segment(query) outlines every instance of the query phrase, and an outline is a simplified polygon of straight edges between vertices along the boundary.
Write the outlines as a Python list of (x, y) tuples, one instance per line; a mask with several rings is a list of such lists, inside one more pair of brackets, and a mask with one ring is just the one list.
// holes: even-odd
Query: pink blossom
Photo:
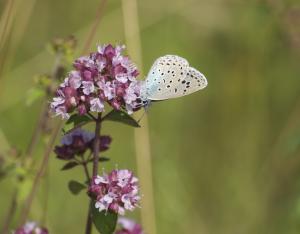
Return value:
[(55, 109), (56, 113), (55, 112), (56, 116), (61, 116), (63, 120), (64, 119), (69, 119), (70, 116), (67, 112), (67, 110), (65, 106), (59, 106)]
[(62, 97), (58, 96), (59, 97), (54, 97), (52, 102), (51, 103), (51, 108), (55, 108), (64, 103), (65, 101), (66, 100)]
[(60, 116), (63, 118), (68, 118), (75, 111), (82, 115), (83, 115), (89, 112), (104, 112), (104, 103), (106, 102), (113, 108), (117, 110), (124, 110), (131, 113), (141, 107), (139, 106), (141, 84), (135, 79), (138, 75), (138, 70), (132, 61), (127, 56), (121, 55), (125, 47), (121, 46), (103, 45), (105, 46), (98, 46), (97, 51), (92, 53), (88, 56), (81, 57), (75, 60), (74, 64), (74, 70), (70, 71), (64, 81), (59, 87), (56, 95), (51, 103), (51, 108), (55, 114)]
[(68, 82), (70, 86), (71, 87), (75, 89), (77, 89), (81, 86), (82, 82), (82, 80), (79, 72), (77, 71), (73, 71), (71, 72), (70, 72), (68, 80)]
[(118, 219), (118, 223), (121, 227), (121, 229), (116, 231), (115, 234), (144, 234), (144, 233), (141, 226), (135, 222), (133, 220), (121, 217), (121, 218)]
[(94, 92), (95, 89), (94, 84), (92, 81), (83, 81), (82, 83), (83, 89), (83, 93), (86, 95), (88, 95)]
[(104, 96), (108, 99), (106, 100), (111, 100), (115, 95), (115, 89), (110, 81), (106, 82), (100, 81), (96, 84), (98, 84), (99, 88), (103, 90)]
[(28, 222), (23, 226), (14, 231), (13, 230), (13, 234), (48, 234), (48, 230), (46, 228), (40, 227), (36, 224), (38, 223), (32, 222)]
[(100, 99), (101, 98), (94, 98), (92, 99), (91, 99), (90, 103), (91, 107), (90, 110), (96, 112), (102, 112), (104, 109), (104, 105)]
[(124, 96), (124, 101), (125, 99), (126, 104), (130, 104), (136, 100), (137, 99), (137, 95), (135, 91), (135, 84), (133, 83), (131, 83), (129, 87), (126, 90), (126, 92)]
[(132, 172), (126, 169), (122, 170), (114, 170), (108, 174), (104, 174), (101, 176), (97, 176), (93, 179), (91, 184), (89, 190), (90, 195), (94, 197), (96, 201), (95, 206), (100, 212), (110, 210), (124, 216), (125, 210), (134, 210), (138, 205), (140, 198), (138, 194), (138, 178), (134, 177)]

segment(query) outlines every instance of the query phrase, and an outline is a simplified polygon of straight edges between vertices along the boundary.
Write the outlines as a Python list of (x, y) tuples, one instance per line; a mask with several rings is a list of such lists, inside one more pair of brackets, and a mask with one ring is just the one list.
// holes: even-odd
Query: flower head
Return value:
[(129, 58), (122, 55), (122, 53), (125, 47), (121, 46), (103, 45), (105, 46), (99, 46), (97, 51), (92, 53), (88, 56), (84, 56), (77, 59), (73, 64), (74, 68), (68, 75), (56, 91), (56, 95), (53, 99), (50, 106), (55, 114), (60, 116), (64, 119), (68, 119), (73, 111), (83, 115), (90, 111), (93, 112), (104, 112), (104, 102), (108, 103), (111, 107), (118, 110), (123, 109), (130, 113), (139, 108), (139, 100), (141, 85), (141, 83), (135, 79), (139, 75), (137, 68)]
[(19, 228), (12, 233), (15, 234), (48, 234), (48, 230), (46, 228), (40, 227), (36, 224), (38, 223), (32, 222), (27, 222), (25, 225)]
[(105, 211), (109, 210), (117, 213), (124, 216), (125, 210), (134, 210), (138, 205), (138, 201), (140, 200), (140, 196), (138, 194), (138, 178), (134, 177), (132, 172), (126, 169), (122, 170), (114, 170), (108, 174), (103, 174), (103, 176), (96, 175), (93, 179), (89, 189), (89, 194), (96, 199), (95, 207), (101, 211), (105, 210)]
[[(80, 155), (84, 154), (87, 150), (92, 150), (95, 136), (95, 134), (85, 130), (84, 130), (80, 128), (74, 130), (70, 133), (63, 136), (61, 140), (61, 144), (60, 146), (56, 146), (54, 151), (59, 159), (65, 160), (69, 160), (74, 158), (75, 155)], [(111, 138), (110, 136), (101, 136), (100, 139), (100, 146), (99, 150), (104, 151), (108, 149), (112, 139)]]
[(115, 234), (144, 234), (144, 233), (141, 226), (137, 223), (130, 219), (124, 218), (119, 218), (118, 221), (118, 223), (121, 227), (121, 229), (116, 231)]

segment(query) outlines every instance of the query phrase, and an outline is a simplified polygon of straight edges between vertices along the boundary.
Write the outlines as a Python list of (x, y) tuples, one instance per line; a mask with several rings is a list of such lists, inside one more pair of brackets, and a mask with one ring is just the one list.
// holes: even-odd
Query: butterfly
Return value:
[(163, 100), (185, 96), (205, 88), (208, 85), (207, 80), (203, 74), (196, 69), (192, 67), (190, 67), (188, 61), (185, 59), (176, 55), (165, 55), (157, 59), (152, 66), (141, 88), (141, 100), (144, 106), (148, 106), (152, 101), (156, 101)]

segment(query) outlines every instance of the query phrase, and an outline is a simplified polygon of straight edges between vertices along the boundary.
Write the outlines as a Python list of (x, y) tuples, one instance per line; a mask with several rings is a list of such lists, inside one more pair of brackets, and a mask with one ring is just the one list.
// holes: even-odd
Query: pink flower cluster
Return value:
[(141, 83), (135, 79), (139, 75), (137, 68), (127, 56), (123, 56), (122, 53), (125, 47), (121, 46), (104, 45), (98, 47), (98, 51), (92, 53), (88, 56), (81, 57), (76, 60), (73, 65), (75, 69), (71, 71), (57, 90), (56, 95), (51, 103), (51, 108), (56, 115), (60, 115), (63, 119), (68, 119), (73, 111), (77, 111), (81, 116), (89, 112), (104, 112), (104, 103), (106, 102), (112, 107), (117, 110), (125, 109), (130, 114), (138, 108), (141, 85)]
[(134, 210), (138, 205), (138, 201), (140, 200), (140, 196), (138, 194), (138, 178), (134, 177), (132, 172), (126, 169), (121, 170), (114, 170), (108, 174), (103, 174), (103, 176), (97, 176), (93, 178), (92, 183), (89, 188), (89, 194), (96, 199), (95, 208), (99, 209), (99, 212), (109, 210), (117, 213), (121, 215), (125, 215), (125, 210)]
[(121, 229), (116, 231), (115, 234), (144, 234), (144, 233), (141, 226), (137, 223), (130, 219), (124, 218), (119, 218), (118, 221), (118, 223), (121, 227)]
[(33, 222), (27, 222), (24, 226), (19, 228), (15, 231), (14, 230), (13, 234), (48, 234), (48, 230), (47, 229), (42, 227), (38, 227), (37, 223)]

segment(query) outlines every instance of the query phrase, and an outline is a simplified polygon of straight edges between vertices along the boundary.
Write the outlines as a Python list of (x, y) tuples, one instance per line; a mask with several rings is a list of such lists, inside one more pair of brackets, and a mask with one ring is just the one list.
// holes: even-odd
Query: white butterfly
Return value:
[(188, 60), (175, 55), (166, 55), (157, 59), (152, 66), (142, 86), (141, 93), (141, 100), (143, 104), (147, 106), (151, 101), (158, 100), (162, 100), (180, 97), (193, 93), (199, 90), (204, 89), (207, 85), (207, 81), (204, 75), (194, 68), (189, 66)]

